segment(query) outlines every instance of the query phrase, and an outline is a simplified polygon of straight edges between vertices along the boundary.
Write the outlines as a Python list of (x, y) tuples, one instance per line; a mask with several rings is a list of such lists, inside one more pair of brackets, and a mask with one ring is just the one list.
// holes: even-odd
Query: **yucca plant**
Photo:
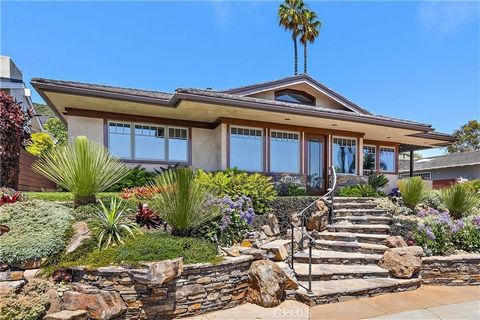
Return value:
[(407, 179), (403, 179), (398, 181), (398, 186), (404, 203), (408, 208), (414, 209), (416, 205), (425, 201), (428, 197), (431, 191), (430, 186), (422, 178), (417, 176), (418, 177), (411, 177)]
[(368, 185), (369, 185), (376, 191), (378, 191), (383, 188), (387, 185), (389, 180), (388, 179), (385, 174), (377, 172), (372, 170), (368, 175)]
[(136, 234), (140, 234), (142, 233), (139, 227), (136, 223), (128, 221), (128, 220), (125, 216), (126, 209), (124, 208), (122, 200), (118, 200), (114, 196), (111, 199), (109, 208), (107, 208), (101, 200), (99, 200), (100, 206), (92, 215), (93, 220), (96, 226), (96, 230), (98, 238), (98, 248), (104, 248), (118, 244), (124, 244), (126, 238), (131, 237), (135, 237)]
[(158, 188), (159, 192), (151, 201), (150, 207), (159, 214), (161, 218), (171, 226), (173, 235), (188, 236), (197, 227), (220, 214), (220, 209), (211, 203), (211, 196), (216, 191), (207, 186), (200, 184), (196, 178), (197, 174), (192, 168), (176, 168), (164, 172), (155, 178), (155, 184)]
[(95, 202), (95, 195), (103, 191), (123, 178), (128, 174), (128, 169), (118, 158), (110, 154), (105, 147), (90, 141), (85, 136), (79, 136), (72, 142), (66, 145), (57, 146), (41, 155), (37, 161), (32, 167), (34, 170), (51, 180), (61, 187), (73, 193), (76, 206)]
[(448, 209), (452, 217), (456, 219), (460, 219), (464, 215), (470, 212), (475, 207), (480, 204), (480, 196), (475, 193), (464, 184), (456, 184), (441, 190), (440, 198), (445, 207)]

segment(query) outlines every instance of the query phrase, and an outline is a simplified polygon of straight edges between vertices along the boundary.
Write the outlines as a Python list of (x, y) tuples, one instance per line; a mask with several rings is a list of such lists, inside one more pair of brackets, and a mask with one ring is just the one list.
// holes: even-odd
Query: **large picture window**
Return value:
[(365, 173), (376, 170), (376, 146), (369, 146), (365, 145), (363, 148), (363, 169)]
[(234, 168), (235, 167), (240, 170), (251, 171), (263, 171), (263, 138), (262, 129), (251, 128), (231, 127), (230, 130), (230, 167)]
[(129, 123), (109, 122), (108, 139), (108, 147), (111, 153), (123, 159), (130, 160), (140, 160), (171, 161), (188, 162), (188, 129), (135, 123)]
[(380, 161), (379, 159), (380, 170), (384, 172), (395, 172), (396, 168), (395, 153), (395, 148), (393, 147), (380, 147), (379, 149), (379, 153)]
[(297, 133), (277, 131), (271, 131), (270, 136), (270, 171), (280, 173), (299, 173), (299, 134)]
[(339, 137), (334, 137), (333, 139), (332, 158), (334, 167), (337, 173), (346, 174), (356, 174), (356, 139), (343, 138)]

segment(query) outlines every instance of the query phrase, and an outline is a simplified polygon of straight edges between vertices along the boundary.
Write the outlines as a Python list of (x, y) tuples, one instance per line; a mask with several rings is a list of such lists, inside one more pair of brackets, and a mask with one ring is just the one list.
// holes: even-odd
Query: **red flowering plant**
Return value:
[(2, 206), (4, 204), (12, 204), (16, 202), (20, 199), (21, 193), (19, 192), (17, 192), (11, 195), (6, 193), (4, 193), (0, 199), (0, 206)]
[(148, 229), (153, 228), (151, 229), (156, 229), (163, 225), (165, 230), (166, 225), (162, 219), (160, 219), (159, 215), (149, 208), (147, 204), (145, 204), (139, 203), (138, 205), (137, 212), (135, 218), (136, 222), (141, 226), (146, 226)]

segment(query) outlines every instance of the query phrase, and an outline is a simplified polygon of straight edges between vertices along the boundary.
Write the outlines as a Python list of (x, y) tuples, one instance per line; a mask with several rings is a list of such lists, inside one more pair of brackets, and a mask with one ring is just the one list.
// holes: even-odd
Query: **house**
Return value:
[(178, 162), (211, 171), (236, 167), (242, 170), (272, 175), (275, 180), (290, 180), (305, 186), (310, 194), (324, 193), (328, 185), (327, 169), (333, 164), (338, 175), (338, 184), (342, 185), (364, 180), (364, 170), (378, 170), (384, 172), (390, 180), (390, 189), (394, 186), (398, 177), (398, 154), (402, 151), (410, 151), (448, 145), (456, 139), (450, 135), (435, 132), (431, 125), (373, 114), (307, 75), (303, 74), (266, 82), (225, 90), (179, 88), (173, 93), (125, 88), (85, 83), (37, 78), (31, 80), (31, 84), (55, 112), (68, 126), (70, 138), (81, 135), (106, 146), (127, 164), (153, 168)]
[[(415, 160), (414, 167), (414, 176), (420, 176), (426, 180), (431, 180), (434, 188), (442, 188), (456, 183), (463, 180), (471, 180), (480, 179), (480, 151), (475, 151), (473, 152), (456, 153), (439, 156), (424, 158)], [(400, 179), (409, 176), (409, 171), (408, 166), (405, 162), (400, 162)]]

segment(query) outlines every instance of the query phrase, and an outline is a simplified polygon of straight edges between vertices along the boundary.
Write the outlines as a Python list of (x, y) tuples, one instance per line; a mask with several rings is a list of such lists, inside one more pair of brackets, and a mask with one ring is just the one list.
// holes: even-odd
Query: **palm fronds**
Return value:
[(398, 182), (398, 186), (400, 190), (403, 202), (408, 207), (412, 209), (417, 205), (422, 202), (426, 200), (431, 191), (430, 186), (420, 177), (411, 177), (411, 178), (399, 180)]
[(440, 197), (442, 202), (449, 211), (452, 216), (456, 219), (460, 219), (461, 218), (478, 205), (480, 204), (480, 196), (475, 193), (464, 184), (455, 184), (455, 185), (442, 189)]

